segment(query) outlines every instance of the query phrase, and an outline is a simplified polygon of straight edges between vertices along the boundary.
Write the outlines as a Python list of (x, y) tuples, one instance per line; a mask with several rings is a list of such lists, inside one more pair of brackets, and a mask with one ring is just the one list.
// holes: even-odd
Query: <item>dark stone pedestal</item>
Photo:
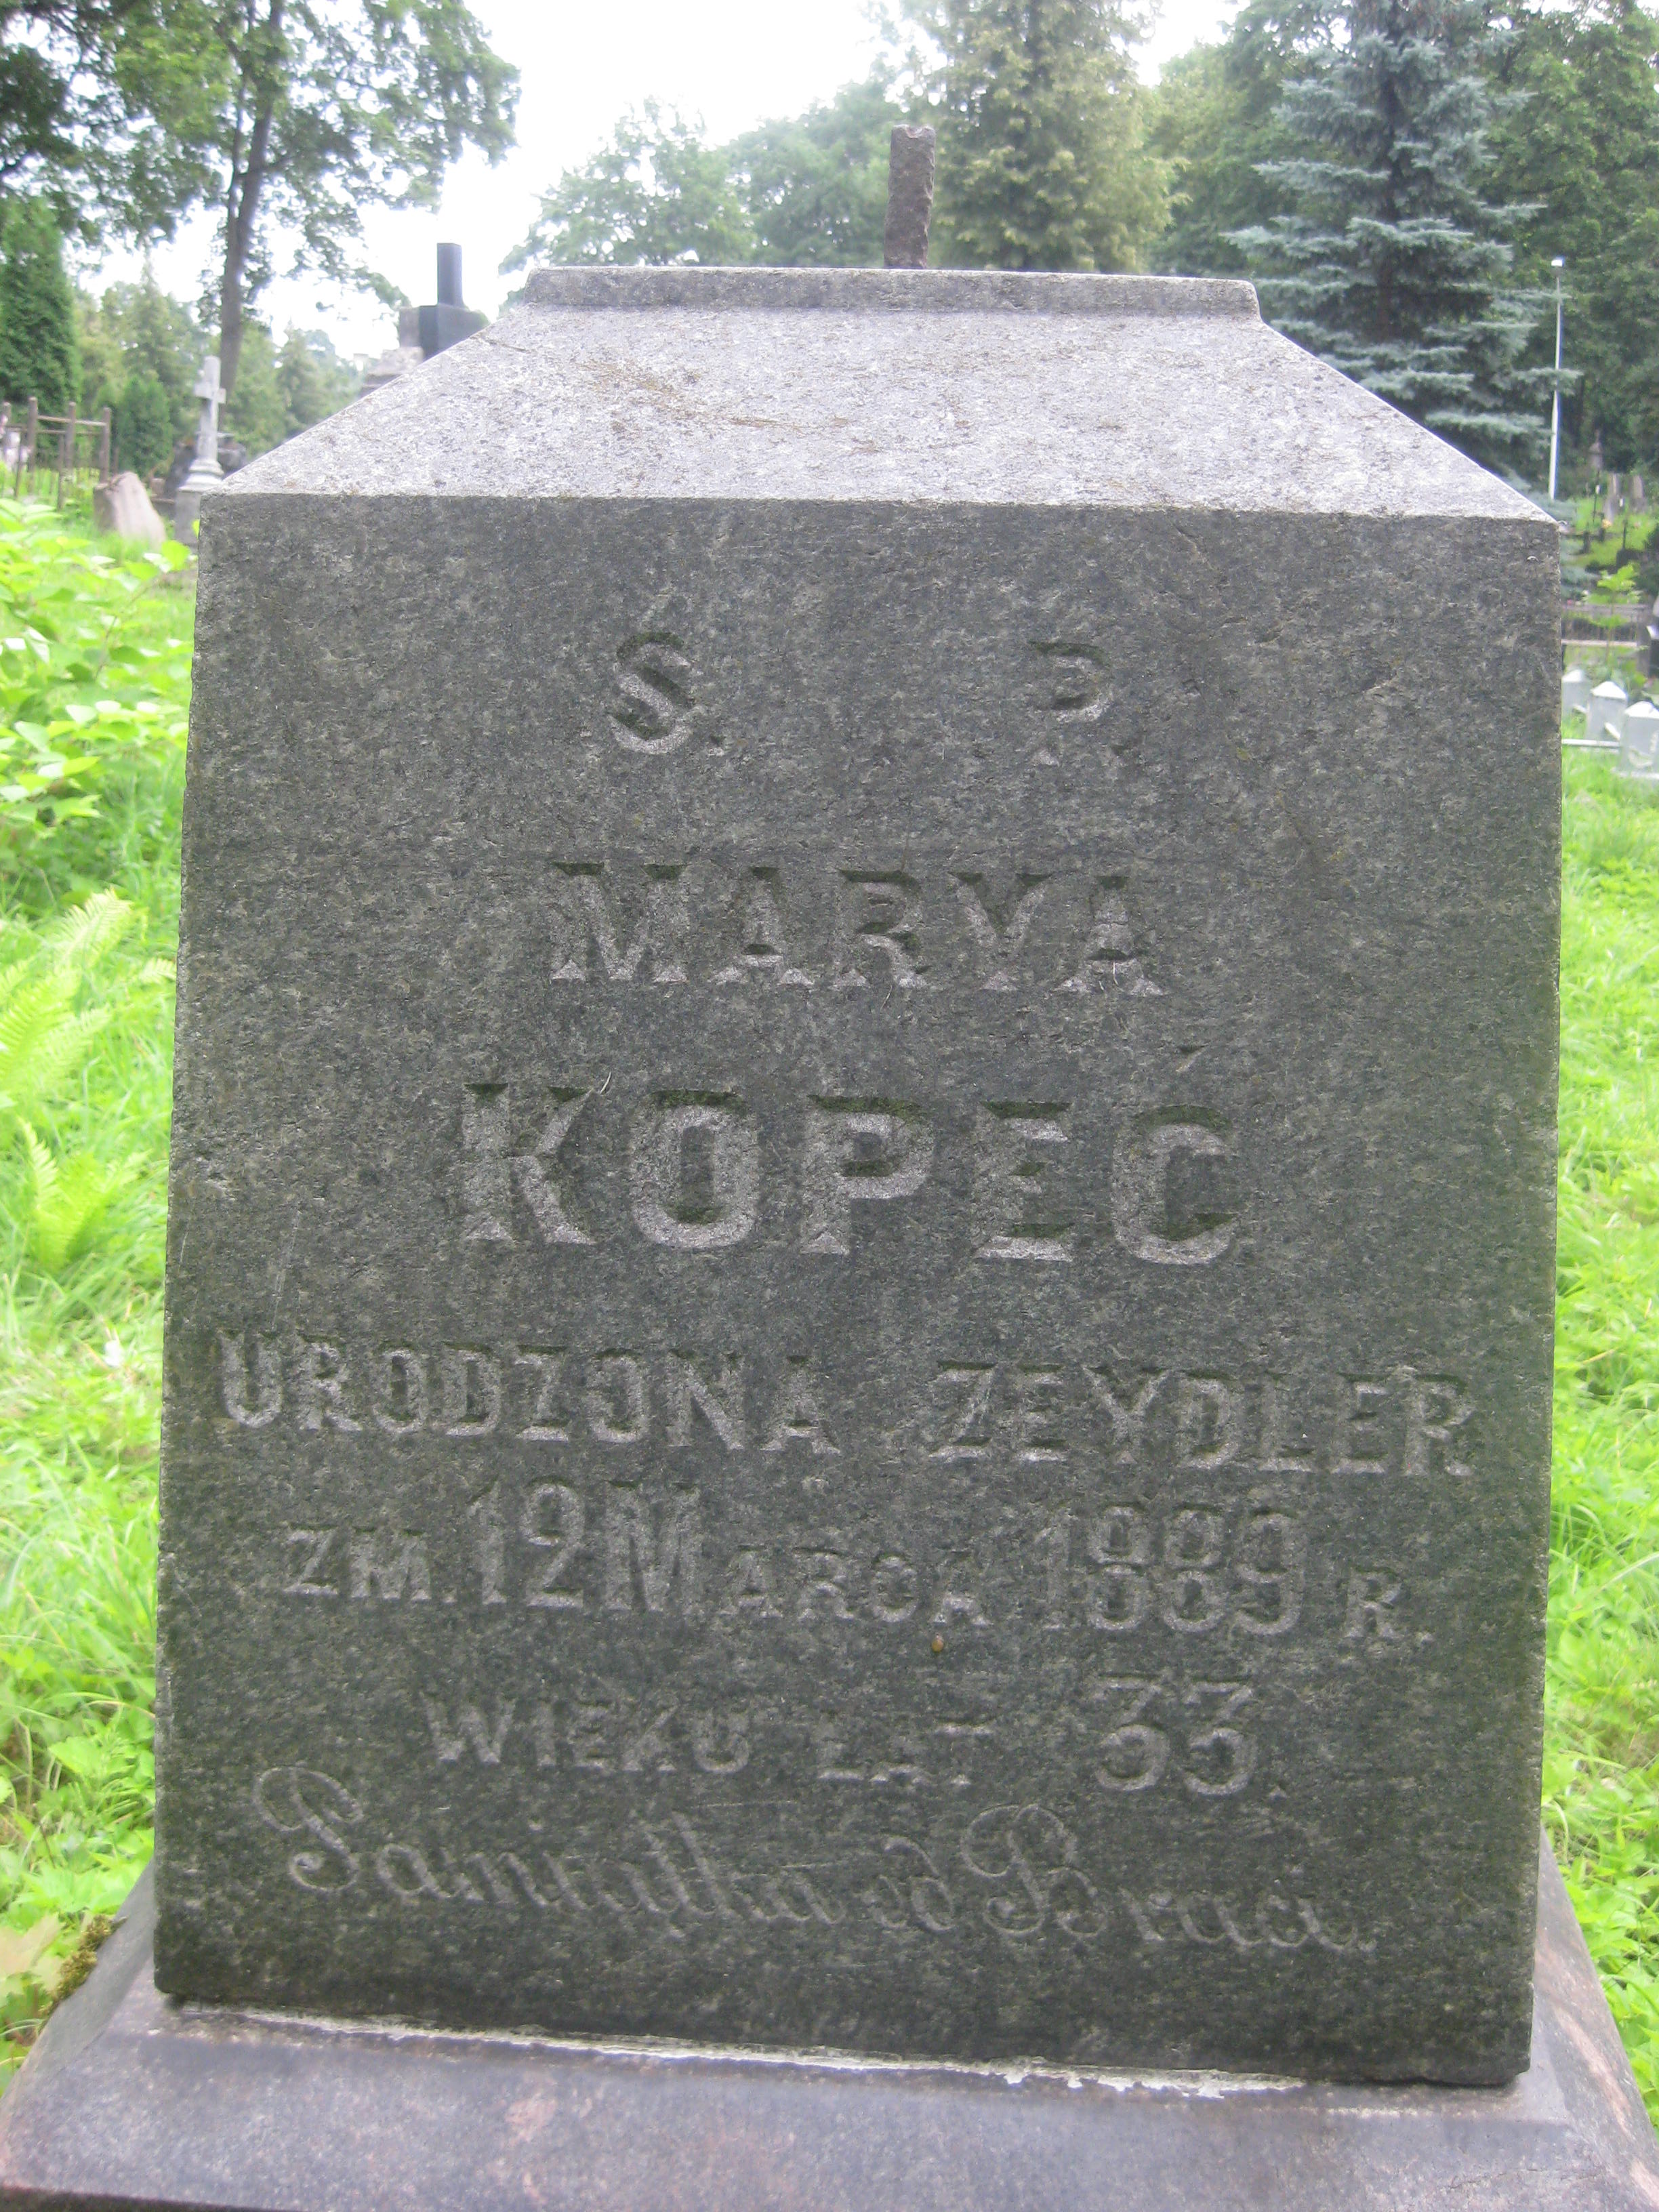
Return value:
[(1659, 2152), (1559, 1875), (1545, 1853), (1537, 1954), (1537, 1999), (1530, 2071), (1504, 2090), (1352, 2087), (1196, 2075), (1162, 2079), (646, 2051), (374, 2028), (176, 2008), (151, 1986), (148, 1877), (88, 1984), (57, 2014), (0, 2110), (0, 2204), (42, 2208), (247, 2208), (249, 2212), (368, 2212), (371, 2207), (655, 2212), (796, 2207), (856, 2211), (1010, 2212), (1656, 2212)]

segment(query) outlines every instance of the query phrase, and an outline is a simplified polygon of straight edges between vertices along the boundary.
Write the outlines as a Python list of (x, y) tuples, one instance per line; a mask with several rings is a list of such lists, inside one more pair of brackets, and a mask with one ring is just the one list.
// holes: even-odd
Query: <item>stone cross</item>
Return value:
[(228, 396), (219, 381), (220, 362), (217, 356), (208, 356), (193, 387), (193, 394), (202, 404), (192, 472), (207, 465), (215, 477), (222, 474), (217, 458), (218, 410)]

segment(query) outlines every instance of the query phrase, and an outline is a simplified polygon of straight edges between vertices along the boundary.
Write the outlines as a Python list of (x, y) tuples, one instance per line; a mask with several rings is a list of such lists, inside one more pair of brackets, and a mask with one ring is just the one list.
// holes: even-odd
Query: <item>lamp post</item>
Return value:
[(1553, 398), (1549, 479), (1549, 498), (1553, 504), (1557, 497), (1559, 417), (1559, 383), (1562, 353), (1564, 257), (1554, 257), (1551, 264), (1556, 273), (1556, 309), (1555, 383)]

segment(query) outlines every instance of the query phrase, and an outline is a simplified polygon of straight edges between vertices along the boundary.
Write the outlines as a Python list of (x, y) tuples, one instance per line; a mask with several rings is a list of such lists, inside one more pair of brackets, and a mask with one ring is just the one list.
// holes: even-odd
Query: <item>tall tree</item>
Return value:
[(113, 408), (113, 441), (118, 465), (146, 478), (157, 471), (165, 471), (173, 456), (174, 435), (172, 405), (165, 388), (153, 374), (140, 371), (129, 376)]
[(746, 202), (755, 240), (755, 259), (776, 266), (878, 264), (882, 263), (891, 130), (906, 117), (892, 97), (890, 72), (879, 69), (864, 81), (843, 86), (830, 104), (816, 104), (799, 118), (766, 122), (732, 142), (728, 157)]
[(1261, 173), (1261, 165), (1284, 160), (1295, 151), (1294, 140), (1278, 114), (1287, 80), (1305, 74), (1309, 55), (1328, 34), (1334, 10), (1329, 0), (1255, 0), (1239, 10), (1224, 39), (1216, 46), (1200, 46), (1167, 64), (1149, 99), (1148, 147), (1170, 166), (1170, 222), (1149, 253), (1151, 266), (1183, 274), (1237, 274), (1247, 265), (1232, 234), (1294, 211), (1291, 197)]
[(42, 201), (15, 201), (6, 212), (0, 254), (0, 397), (15, 402), (35, 398), (44, 413), (62, 416), (78, 402), (80, 379), (74, 294), (63, 267), (61, 235), (51, 210)]
[(526, 237), (501, 265), (507, 273), (536, 261), (629, 265), (684, 260), (714, 265), (748, 262), (755, 257), (755, 230), (726, 149), (707, 145), (699, 129), (647, 100), (641, 113), (620, 120), (609, 143), (580, 169), (567, 171), (542, 198), (539, 211)]
[(127, 169), (154, 197), (165, 178), (174, 221), (198, 204), (219, 215), (221, 253), (216, 287), (222, 381), (234, 392), (246, 312), (272, 276), (278, 233), (296, 240), (295, 264), (392, 296), (389, 287), (354, 262), (363, 207), (374, 204), (435, 206), (447, 167), (471, 143), (497, 161), (511, 143), (518, 72), (492, 52), (483, 27), (461, 0), (148, 0), (148, 11), (125, 23), (119, 40), (118, 76), (131, 112), (149, 118), (135, 128)]
[(361, 377), (348, 362), (343, 361), (325, 333), (319, 331), (302, 332), (290, 326), (276, 362), (276, 376), (283, 403), (286, 435), (292, 436), (349, 404), (361, 391)]
[(1116, 0), (904, 0), (904, 14), (927, 42), (914, 61), (939, 135), (934, 260), (1028, 270), (1123, 270), (1134, 268), (1166, 217), (1166, 173), (1145, 144), (1146, 105), (1128, 51), (1145, 29)]
[(111, 155), (122, 134), (125, 107), (116, 77), (116, 55), (124, 27), (151, 0), (0, 0), (0, 200), (35, 192), (48, 198), (62, 228), (78, 227), (89, 237), (96, 233), (99, 200), (108, 196), (114, 173)]
[(880, 70), (797, 118), (767, 121), (725, 146), (708, 146), (699, 131), (653, 102), (618, 124), (610, 143), (580, 168), (566, 172), (543, 198), (537, 222), (503, 266), (508, 271), (536, 260), (661, 264), (683, 260), (710, 264), (855, 265), (882, 261), (890, 134), (904, 112), (890, 97), (890, 73)]
[(257, 456), (281, 442), (286, 434), (285, 409), (277, 376), (277, 355), (272, 334), (262, 320), (250, 315), (243, 325), (240, 370), (234, 390), (228, 395), (221, 416), (221, 432), (246, 447), (250, 457)]
[[(118, 388), (136, 375), (154, 377), (166, 394), (174, 438), (193, 434), (199, 414), (192, 387), (209, 342), (185, 305), (161, 289), (148, 261), (137, 280), (107, 287), (94, 313), (82, 320), (95, 331), (95, 344), (88, 349), (88, 367), (95, 353), (103, 380)], [(111, 344), (118, 355), (119, 374), (112, 375), (104, 363)]]
[[(1571, 0), (1571, 5), (1524, 6), (1513, 16), (1513, 33), (1497, 55), (1495, 80), (1505, 99), (1493, 131), (1493, 192), (1528, 205), (1515, 233), (1520, 279), (1552, 292), (1551, 258), (1562, 254), (1567, 264), (1566, 358), (1580, 374), (1563, 395), (1566, 431), (1586, 443), (1599, 430), (1607, 465), (1621, 470), (1649, 465), (1659, 455), (1659, 18), (1628, 0)], [(1534, 361), (1553, 359), (1553, 316), (1547, 313), (1534, 341)]]
[(1535, 459), (1541, 443), (1549, 374), (1522, 366), (1538, 307), (1514, 289), (1510, 237), (1521, 211), (1492, 205), (1482, 194), (1493, 100), (1484, 73), (1491, 42), (1474, 0), (1350, 0), (1340, 29), (1309, 73), (1287, 84), (1278, 115), (1300, 150), (1263, 165), (1264, 178), (1287, 195), (1295, 211), (1235, 234), (1260, 278), (1264, 309), (1282, 331), (1491, 465), (1523, 465)]

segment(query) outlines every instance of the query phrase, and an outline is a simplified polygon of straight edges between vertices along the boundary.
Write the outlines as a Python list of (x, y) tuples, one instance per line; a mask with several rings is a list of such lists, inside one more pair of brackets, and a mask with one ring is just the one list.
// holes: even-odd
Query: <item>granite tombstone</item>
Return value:
[(1265, 328), (1243, 283), (896, 270), (551, 272), (492, 329), (239, 473), (205, 513), (185, 840), (164, 1426), (157, 1979), (165, 1992), (225, 2003), (726, 2044), (1495, 2083), (1526, 2063), (1534, 1942), (1551, 1348), (1559, 786), (1554, 526), (1496, 480)]

